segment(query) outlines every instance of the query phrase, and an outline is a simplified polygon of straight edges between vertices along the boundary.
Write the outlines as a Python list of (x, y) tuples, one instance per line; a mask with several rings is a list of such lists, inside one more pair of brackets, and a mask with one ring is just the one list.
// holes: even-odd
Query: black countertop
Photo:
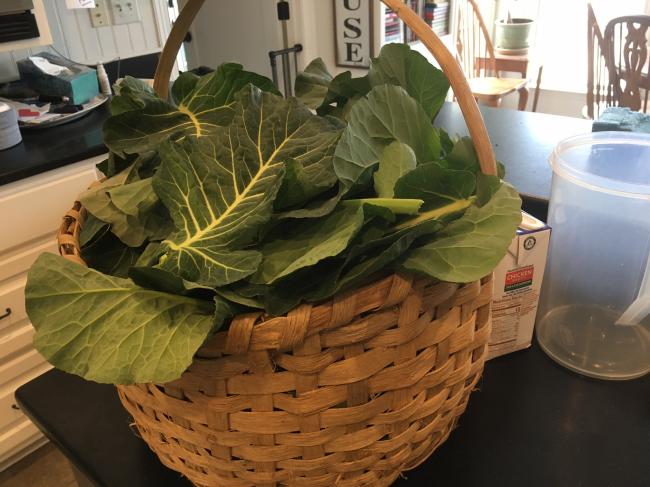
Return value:
[[(427, 461), (394, 484), (398, 486), (511, 487), (648, 487), (650, 477), (650, 377), (624, 382), (609, 382), (583, 378), (556, 365), (536, 345), (529, 349), (495, 359), (487, 363), (483, 379), (472, 396), (458, 427), (449, 438)], [(16, 396), (20, 406), (88, 479), (93, 486), (104, 487), (188, 487), (192, 484), (161, 464), (155, 455), (131, 429), (129, 415), (121, 406), (114, 387), (90, 382), (53, 369), (18, 389)]]
[(79, 119), (53, 128), (22, 130), (23, 141), (18, 145), (0, 152), (0, 185), (9, 183), (54, 169), (95, 156), (108, 152), (103, 143), (102, 126), (109, 113), (107, 103)]

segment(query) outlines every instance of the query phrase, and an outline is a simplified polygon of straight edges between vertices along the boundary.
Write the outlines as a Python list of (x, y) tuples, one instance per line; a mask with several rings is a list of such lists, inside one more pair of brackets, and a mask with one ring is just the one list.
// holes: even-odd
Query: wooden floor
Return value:
[(5, 487), (77, 487), (71, 467), (66, 459), (52, 443), (48, 443), (12, 466), (0, 473), (0, 486)]

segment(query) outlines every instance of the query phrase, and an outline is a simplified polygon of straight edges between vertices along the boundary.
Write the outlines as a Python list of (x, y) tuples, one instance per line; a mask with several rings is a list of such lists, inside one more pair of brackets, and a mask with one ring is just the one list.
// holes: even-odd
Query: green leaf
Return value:
[(98, 236), (108, 231), (109, 227), (107, 223), (100, 220), (88, 212), (86, 219), (83, 224), (81, 230), (79, 237), (79, 244), (82, 249)]
[[(352, 101), (356, 101), (366, 95), (371, 89), (368, 77), (352, 78), (351, 71), (345, 71), (334, 77), (329, 84), (327, 93), (321, 104), (317, 109), (317, 113), (322, 116), (330, 114), (339, 118), (346, 119)], [(336, 108), (331, 105), (336, 104)]]
[(176, 139), (189, 135), (198, 136), (206, 136), (211, 134), (221, 126), (228, 124), (234, 115), (234, 104), (236, 94), (249, 83), (269, 92), (279, 93), (272, 82), (263, 76), (243, 70), (241, 65), (232, 63), (222, 64), (216, 71), (200, 78), (192, 91), (186, 94), (177, 107), (171, 103), (156, 98), (150, 94), (137, 99), (138, 93), (129, 95), (129, 104), (139, 106), (131, 110), (118, 113), (108, 119), (104, 126), (104, 140), (109, 149), (121, 156), (128, 153), (141, 153), (152, 150), (156, 150), (161, 142), (173, 136)]
[(151, 242), (146, 246), (136, 262), (134, 266), (141, 267), (150, 267), (156, 265), (159, 261), (160, 257), (164, 254), (164, 249), (163, 245), (159, 242)]
[(238, 112), (231, 125), (216, 131), (212, 137), (191, 138), (181, 143), (166, 142), (161, 148), (162, 165), (154, 178), (154, 188), (169, 210), (179, 231), (163, 242), (165, 249), (159, 267), (174, 273), (186, 280), (215, 287), (235, 282), (255, 272), (262, 256), (257, 250), (243, 250), (255, 241), (262, 227), (270, 219), (274, 200), (285, 170), (285, 161), (293, 158), (306, 168), (321, 162), (330, 151), (339, 131), (330, 122), (314, 115), (295, 99), (286, 99), (249, 87), (240, 92), (238, 99)]
[(386, 85), (373, 88), (368, 97), (357, 102), (351, 109), (347, 127), (336, 148), (334, 160), (334, 168), (339, 179), (346, 189), (353, 185), (367, 168), (378, 163), (385, 146), (396, 140), (409, 146), (415, 154), (418, 161), (430, 161), (439, 159), (441, 148), (439, 139), (422, 107), (400, 87)]
[(111, 114), (115, 116), (128, 111), (139, 110), (145, 107), (146, 103), (158, 99), (153, 89), (145, 82), (139, 79), (127, 76), (118, 84), (114, 85), (115, 96), (111, 98), (110, 105)]
[(501, 180), (498, 176), (488, 175), (479, 172), (476, 176), (476, 192), (477, 198), (476, 203), (478, 206), (482, 206), (489, 202), (493, 195), (497, 192), (501, 185)]
[(221, 287), (216, 289), (215, 291), (219, 296), (228, 301), (247, 308), (260, 309), (264, 309), (263, 296), (263, 294), (246, 295), (248, 289), (238, 286), (239, 282), (230, 287)]
[(283, 237), (277, 237), (260, 248), (264, 257), (257, 273), (253, 278), (253, 282), (270, 284), (303, 268), (312, 266), (324, 259), (337, 255), (344, 251), (352, 239), (362, 227), (364, 222), (364, 212), (362, 207), (343, 207), (322, 220), (309, 220), (292, 224), (289, 233), (285, 233)]
[(151, 178), (131, 181), (136, 173), (136, 168), (135, 164), (113, 177), (108, 179), (81, 194), (79, 200), (90, 213), (102, 221), (110, 224), (112, 232), (126, 244), (132, 247), (139, 247), (148, 239), (155, 240), (165, 238), (173, 229), (168, 213), (153, 190)]
[(500, 179), (504, 179), (506, 174), (506, 169), (504, 164), (498, 161), (496, 161), (497, 169), (497, 175)]
[(442, 167), (437, 163), (426, 163), (418, 166), (398, 179), (395, 185), (395, 196), (399, 198), (418, 198), (424, 201), (423, 209), (428, 210), (441, 207), (459, 200), (465, 200), (473, 194), (476, 184), (476, 178), (474, 174), (468, 171), (447, 169)]
[(130, 247), (121, 242), (114, 234), (109, 231), (105, 231), (81, 249), (81, 256), (88, 266), (103, 273), (118, 277), (127, 277), (129, 269), (135, 264), (143, 251), (143, 247)]
[(446, 157), (453, 149), (454, 143), (448, 133), (444, 129), (438, 128), (441, 144), (443, 157)]
[(478, 159), (472, 139), (469, 137), (461, 137), (454, 142), (453, 148), (446, 158), (447, 166), (452, 169), (465, 170), (475, 173), (480, 172), (480, 167)]
[(179, 105), (195, 88), (201, 77), (191, 72), (185, 72), (180, 74), (178, 78), (174, 82), (171, 89), (171, 92), (174, 102)]
[(128, 277), (132, 279), (135, 284), (144, 288), (180, 295), (188, 295), (195, 291), (208, 291), (208, 294), (213, 295), (214, 291), (212, 288), (195, 283), (187, 281), (167, 271), (152, 267), (146, 267), (134, 266), (129, 269)]
[(405, 44), (388, 44), (383, 46), (378, 57), (372, 60), (368, 76), (372, 86), (391, 84), (403, 87), (411, 97), (418, 101), (430, 119), (433, 119), (443, 104), (449, 89), (449, 83), (443, 72), (434, 66), (422, 55)]
[(266, 294), (264, 304), (267, 311), (275, 315), (282, 315), (302, 301), (316, 302), (326, 299), (341, 291), (357, 286), (377, 277), (378, 273), (393, 270), (389, 267), (409, 248), (418, 237), (434, 233), (444, 226), (441, 222), (430, 220), (421, 223), (415, 227), (387, 234), (386, 230), (371, 226), (364, 227), (346, 253), (339, 258), (323, 260), (305, 274), (298, 272), (274, 286), (270, 287)]
[(322, 159), (313, 161), (307, 166), (293, 158), (288, 158), (286, 162), (286, 172), (277, 196), (274, 206), (276, 210), (280, 211), (297, 206), (302, 207), (309, 201), (333, 187), (338, 182), (332, 168), (333, 154), (337, 138), (333, 137), (328, 147), (323, 147), (321, 151)]
[(521, 220), (521, 201), (515, 189), (504, 182), (501, 187), (487, 204), (481, 207), (475, 206), (470, 207), (461, 218), (451, 223), (431, 242), (410, 251), (403, 265), (405, 269), (424, 274), (436, 279), (451, 282), (471, 282), (481, 278), (490, 273), (503, 257), (515, 234), (516, 229)]
[(417, 215), (419, 210), (423, 203), (423, 200), (419, 199), (409, 199), (405, 198), (401, 199), (395, 198), (365, 198), (361, 199), (352, 199), (343, 201), (341, 206), (350, 207), (359, 207), (359, 206), (384, 208), (390, 210), (391, 214), (402, 215)]
[(212, 330), (224, 323), (229, 309), (221, 302), (217, 307), (211, 302), (144, 289), (134, 285), (130, 280), (111, 277), (45, 252), (39, 257), (29, 272), (26, 293), (27, 312), (36, 331), (34, 345), (47, 360), (59, 369), (97, 382), (123, 384), (138, 383), (164, 383), (177, 379), (190, 364), (194, 354)]
[(316, 58), (309, 63), (303, 72), (298, 74), (295, 81), (295, 89), (296, 97), (311, 109), (315, 109), (319, 107), (327, 94), (329, 86), (332, 80), (332, 76), (328, 71), (322, 58)]
[(133, 164), (136, 158), (135, 156), (129, 156), (125, 159), (121, 158), (114, 153), (110, 152), (107, 159), (101, 162), (96, 165), (97, 170), (98, 170), (108, 178), (112, 177), (116, 175), (124, 170)]
[(415, 154), (409, 146), (396, 140), (384, 148), (380, 157), (378, 170), (374, 174), (374, 183), (375, 191), (380, 198), (393, 198), (395, 183), (401, 176), (415, 168), (417, 163)]
[(342, 189), (338, 188), (336, 193), (327, 192), (324, 198), (318, 198), (308, 202), (301, 208), (297, 208), (292, 210), (287, 210), (276, 214), (275, 216), (278, 220), (293, 218), (293, 219), (314, 218), (320, 218), (329, 215), (336, 208), (344, 193)]

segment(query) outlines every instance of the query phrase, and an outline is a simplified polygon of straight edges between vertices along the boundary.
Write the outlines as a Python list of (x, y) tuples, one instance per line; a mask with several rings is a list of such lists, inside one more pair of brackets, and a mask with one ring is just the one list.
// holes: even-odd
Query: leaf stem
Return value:
[(424, 212), (414, 218), (408, 220), (394, 227), (394, 230), (400, 230), (412, 227), (422, 222), (435, 219), (439, 219), (444, 216), (468, 208), (475, 200), (477, 196), (470, 196), (469, 198), (457, 200), (452, 203), (446, 205), (435, 209)]

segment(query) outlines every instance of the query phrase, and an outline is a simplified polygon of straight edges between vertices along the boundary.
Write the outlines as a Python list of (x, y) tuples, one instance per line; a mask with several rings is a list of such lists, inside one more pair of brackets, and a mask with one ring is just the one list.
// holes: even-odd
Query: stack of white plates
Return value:
[(17, 114), (15, 110), (5, 103), (0, 103), (0, 151), (16, 145), (21, 142), (22, 138), (19, 130)]

